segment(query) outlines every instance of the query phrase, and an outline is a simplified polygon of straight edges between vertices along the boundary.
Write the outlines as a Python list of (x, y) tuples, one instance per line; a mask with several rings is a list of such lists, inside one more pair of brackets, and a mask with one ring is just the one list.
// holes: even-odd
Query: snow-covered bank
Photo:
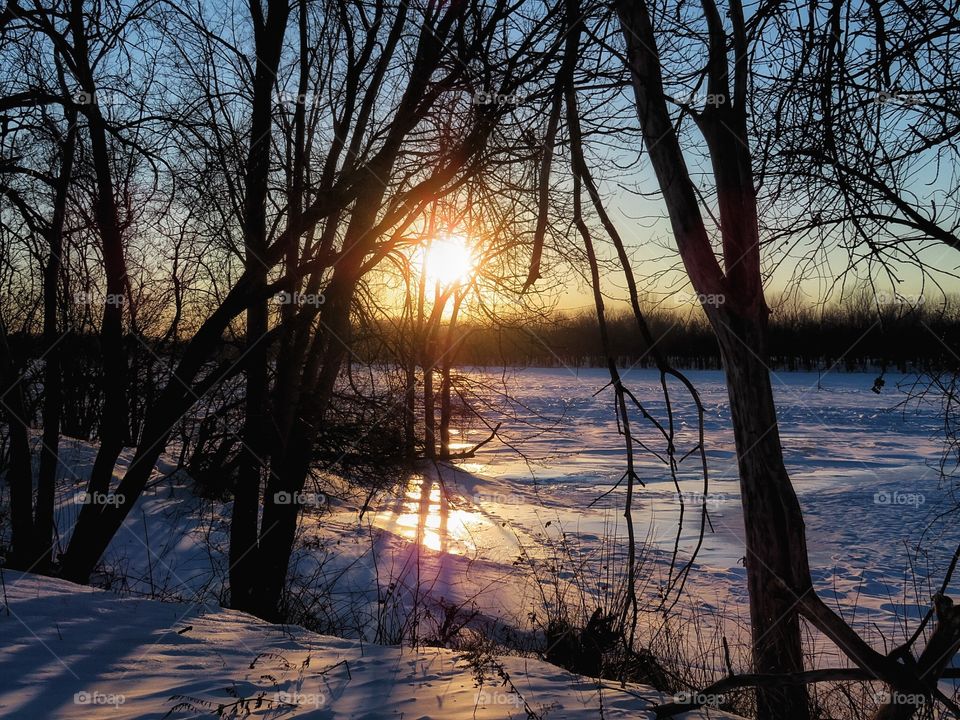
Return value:
[[(214, 716), (221, 706), (242, 716), (247, 708), (254, 717), (378, 720), (407, 718), (455, 720), (529, 717), (528, 710), (545, 719), (598, 719), (602, 702), (603, 718), (653, 719), (652, 706), (666, 699), (648, 688), (634, 685), (620, 686), (576, 676), (539, 660), (516, 657), (491, 657), (471, 661), (465, 654), (437, 648), (412, 649), (372, 645), (315, 634), (297, 627), (272, 625), (242, 613), (192, 604), (127, 598), (62, 581), (8, 571), (3, 572), (8, 606), (0, 614), (0, 631), (5, 643), (0, 658), (0, 716), (7, 718), (131, 718), (152, 719)], [(693, 712), (681, 717), (707, 717), (706, 713)], [(730, 717), (712, 710), (708, 717)], [(481, 669), (485, 681), (476, 682)]]

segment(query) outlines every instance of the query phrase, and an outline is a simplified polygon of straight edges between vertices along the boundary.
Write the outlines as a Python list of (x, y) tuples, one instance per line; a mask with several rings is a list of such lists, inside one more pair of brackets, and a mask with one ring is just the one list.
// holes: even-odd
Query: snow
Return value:
[[(374, 645), (311, 633), (298, 627), (272, 625), (242, 613), (190, 603), (166, 603), (154, 600), (122, 598), (113, 593), (5, 570), (6, 608), (0, 615), (5, 651), (0, 657), (0, 716), (12, 718), (180, 718), (208, 716), (220, 706), (241, 716), (248, 707), (253, 717), (339, 719), (440, 718), (448, 720), (528, 717), (527, 709), (546, 719), (595, 719), (602, 703), (604, 718), (653, 718), (652, 705), (668, 699), (642, 686), (602, 683), (576, 676), (534, 658), (490, 657), (471, 663), (465, 654), (438, 648), (413, 649)], [(706, 713), (692, 712), (680, 717), (707, 717)], [(477, 684), (477, 669), (482, 670), (483, 684)], [(709, 717), (730, 717), (713, 710)]]
[[(624, 472), (624, 461), (605, 370), (518, 369), (504, 375), (467, 371), (491, 425), (501, 422), (505, 443), (491, 442), (470, 460), (421, 468), (404, 488), (376, 499), (361, 516), (365, 497), (325, 475), (313, 491), (319, 502), (305, 509), (290, 573), (290, 601), (295, 620), (318, 632), (350, 637), (349, 641), (298, 639), (289, 662), (298, 667), (304, 647), (316, 642), (328, 649), (310, 661), (314, 670), (330, 666), (342, 657), (362, 658), (372, 642), (397, 644), (431, 632), (452, 607), (475, 631), (520, 648), (537, 649), (547, 619), (570, 610), (588, 616), (598, 604), (609, 609), (625, 547), (622, 487), (604, 496)], [(940, 451), (936, 409), (922, 406), (897, 407), (905, 397), (897, 386), (909, 379), (888, 376), (883, 394), (872, 393), (874, 374), (782, 373), (774, 376), (785, 456), (805, 514), (816, 589), (879, 649), (905, 638), (925, 609), (960, 538), (960, 528), (946, 512), (957, 505), (951, 486), (941, 486), (936, 466)], [(133, 654), (108, 635), (96, 636), (84, 617), (106, 615), (133, 648), (151, 636), (172, 655), (193, 652), (196, 669), (218, 673), (216, 681), (188, 673), (164, 686), (159, 668), (132, 696), (156, 703), (174, 693), (187, 695), (228, 682), (254, 682), (241, 672), (275, 629), (218, 608), (225, 601), (229, 504), (193, 497), (189, 482), (167, 457), (111, 545), (93, 582), (121, 593), (123, 600), (38, 579), (23, 580), (11, 596), (16, 614), (48, 613), (29, 626), (48, 644), (64, 626), (52, 608), (80, 603), (69, 610), (79, 646), (131, 661)], [(736, 664), (745, 660), (748, 634), (743, 537), (734, 449), (725, 386), (719, 372), (688, 372), (703, 399), (711, 477), (707, 500), (712, 526), (673, 619), (689, 633), (687, 652), (714, 670), (719, 637), (728, 637)], [(680, 505), (666, 469), (653, 455), (640, 454), (635, 513), (637, 537), (644, 541), (639, 588), (646, 608), (655, 608), (668, 570), (665, 559), (673, 545)], [(63, 487), (56, 512), (62, 548), (69, 538), (96, 448), (66, 438), (61, 442)], [(692, 448), (696, 435), (693, 405), (677, 383), (671, 384), (680, 457)], [(624, 373), (627, 384), (657, 418), (665, 416), (656, 374), (645, 369)], [(702, 489), (692, 456), (680, 465), (680, 486), (692, 504)], [(458, 440), (468, 447), (488, 437), (486, 426), (466, 422)], [(696, 544), (697, 522), (687, 521), (680, 538), (680, 559), (685, 560)], [(662, 632), (660, 616), (650, 613), (641, 618), (640, 638), (648, 642)], [(452, 654), (430, 650), (426, 675), (454, 667)], [(64, 668), (47, 656), (30, 670), (73, 680)], [(228, 626), (250, 647), (223, 649), (217, 628)], [(836, 652), (814, 637), (819, 665), (836, 664)], [(656, 449), (662, 447), (648, 425), (635, 420), (634, 432)], [(162, 634), (179, 622), (179, 611), (195, 629), (173, 639)], [(556, 683), (558, 670), (539, 665), (536, 683)], [(155, 625), (140, 630), (130, 618), (140, 606)], [(457, 717), (419, 706), (404, 717)], [(468, 684), (443, 701), (464, 704), (473, 688)], [(27, 700), (22, 690), (16, 702), (46, 702), (46, 690)], [(177, 602), (156, 606), (138, 598), (148, 596)], [(87, 668), (84, 649), (66, 653)], [(515, 397), (509, 403), (496, 395), (501, 384)], [(399, 663), (400, 650), (391, 649), (383, 657)], [(513, 673), (524, 659), (503, 660)], [(165, 666), (174, 660), (148, 652)], [(41, 590), (55, 593), (48, 605)], [(149, 682), (163, 685), (152, 696)], [(116, 473), (131, 459), (125, 453)]]
[[(903, 404), (908, 378), (888, 375), (884, 393), (872, 393), (874, 373), (782, 373), (774, 376), (785, 457), (805, 514), (811, 563), (818, 592), (879, 647), (905, 638), (913, 628), (903, 622), (923, 614), (960, 539), (960, 530), (947, 512), (957, 506), (953, 487), (941, 483), (937, 467), (940, 451), (940, 426), (934, 408)], [(526, 557), (507, 586), (491, 582), (477, 601), (487, 613), (506, 620), (522, 618), (524, 609), (539, 605), (536, 586), (556, 580), (575, 579), (587, 594), (586, 605), (608, 603), (611, 579), (602, 572), (613, 554), (622, 553), (626, 535), (622, 514), (623, 488), (601, 497), (623, 475), (623, 440), (617, 435), (606, 370), (560, 369), (516, 369), (503, 382), (516, 400), (487, 416), (490, 424), (503, 421), (509, 445), (490, 443), (475, 459), (424, 472), (429, 484), (442, 474), (443, 485), (460, 515), (454, 545), (462, 544), (464, 527), (470, 532), (474, 557), (420, 555), (420, 576), (439, 580), (446, 598), (471, 599), (479, 583), (464, 582), (480, 573), (485, 581), (493, 578), (487, 563), (505, 564), (524, 551), (544, 561)], [(741, 649), (746, 646), (746, 597), (743, 535), (736, 464), (725, 386), (720, 372), (689, 372), (706, 409), (705, 430), (711, 477), (707, 498), (713, 532), (708, 531), (679, 611), (701, 626), (713, 625)], [(644, 488), (638, 488), (634, 511), (638, 537), (649, 541), (640, 583), (650, 605), (655, 605), (666, 575), (665, 558), (675, 539), (679, 507), (675, 489), (664, 466), (650, 454), (637, 457)], [(689, 508), (680, 543), (681, 561), (694, 549), (698, 529), (695, 507), (703, 490), (693, 456), (680, 465), (680, 483)], [(692, 448), (696, 438), (694, 406), (677, 382), (670, 386), (679, 433), (678, 457)], [(665, 419), (656, 374), (646, 369), (625, 373), (627, 384), (661, 422)], [(402, 538), (417, 539), (408, 522), (422, 481), (417, 478), (408, 490), (403, 525), (389, 506), (375, 518), (376, 525)], [(558, 578), (543, 572), (571, 542), (576, 544), (578, 567), (567, 566)], [(635, 420), (634, 432), (656, 449), (663, 448), (648, 424)], [(486, 437), (487, 428), (475, 427), (460, 439), (468, 446)], [(437, 506), (430, 500), (424, 530), (429, 537)], [(474, 372), (487, 387), (498, 385), (501, 376)]]
[[(936, 466), (940, 451), (940, 424), (932, 407), (897, 407), (906, 396), (896, 388), (909, 379), (887, 376), (887, 388), (880, 396), (870, 391), (875, 374), (781, 373), (773, 377), (787, 465), (805, 511), (812, 565), (823, 569), (842, 568), (852, 572), (873, 571), (895, 577), (905, 565), (905, 545), (912, 548), (926, 532), (926, 550), (931, 553), (931, 573), (942, 570), (960, 539), (955, 523), (936, 516), (956, 505), (952, 487), (942, 487)], [(549, 462), (535, 473), (539, 494), (564, 507), (579, 507), (601, 487), (619, 477), (624, 463), (616, 453), (622, 445), (612, 432), (612, 401), (609, 396), (589, 399), (606, 381), (605, 371), (587, 369), (574, 378), (567, 372), (564, 387), (568, 412), (576, 417), (576, 427), (552, 447), (542, 441), (537, 449), (543, 455), (572, 445), (575, 455), (561, 463)], [(720, 372), (689, 372), (707, 410), (706, 431), (711, 477), (709, 504), (716, 533), (710, 535), (700, 561), (707, 566), (734, 570), (743, 552), (736, 464), (725, 389)], [(663, 539), (671, 539), (677, 503), (663, 467), (647, 459), (640, 472), (648, 486), (640, 491), (640, 504), (661, 530)], [(565, 371), (518, 371), (520, 398), (538, 410), (557, 412), (556, 390)], [(523, 469), (501, 452), (472, 469), (483, 474), (520, 480)], [(658, 397), (654, 374), (643, 370), (627, 373), (626, 382), (642, 400)], [(693, 427), (692, 406), (678, 388), (672, 388), (680, 422)], [(685, 492), (700, 492), (699, 480), (681, 481)], [(680, 455), (690, 447), (690, 438), (680, 445)], [(651, 403), (652, 410), (662, 412), (662, 404)]]

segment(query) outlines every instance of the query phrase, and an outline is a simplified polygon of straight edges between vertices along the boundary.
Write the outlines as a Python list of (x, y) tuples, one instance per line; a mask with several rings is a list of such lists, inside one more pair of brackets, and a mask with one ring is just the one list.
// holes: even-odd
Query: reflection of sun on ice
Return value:
[(475, 258), (472, 250), (463, 236), (451, 235), (433, 240), (425, 252), (421, 253), (421, 264), (425, 264), (427, 278), (429, 282), (447, 286), (467, 282), (474, 270)]
[(442, 497), (440, 484), (417, 475), (412, 478), (405, 494), (402, 509), (394, 521), (395, 529), (402, 537), (433, 551), (457, 554), (475, 550), (468, 525), (476, 521), (473, 513), (450, 508), (446, 499)]

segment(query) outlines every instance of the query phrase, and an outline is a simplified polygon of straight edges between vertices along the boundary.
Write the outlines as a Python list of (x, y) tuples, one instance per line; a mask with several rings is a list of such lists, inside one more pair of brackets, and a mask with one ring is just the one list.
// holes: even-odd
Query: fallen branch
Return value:
[(502, 423), (498, 423), (490, 434), (486, 439), (479, 443), (469, 450), (458, 453), (452, 453), (445, 457), (444, 460), (465, 459), (474, 457), (476, 452), (495, 438)]

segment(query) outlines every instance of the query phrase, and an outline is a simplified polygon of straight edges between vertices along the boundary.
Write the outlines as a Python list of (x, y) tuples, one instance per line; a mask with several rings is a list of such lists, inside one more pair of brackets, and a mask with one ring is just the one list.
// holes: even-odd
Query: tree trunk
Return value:
[(434, 382), (434, 354), (431, 347), (432, 343), (428, 341), (423, 353), (422, 367), (423, 375), (424, 431), (424, 456), (429, 459), (437, 459), (435, 432), (436, 428)]
[(416, 365), (411, 352), (411, 356), (406, 363), (405, 372), (405, 404), (404, 427), (405, 450), (408, 458), (413, 458), (416, 453)]
[(5, 326), (0, 322), (0, 368), (3, 374), (2, 405), (7, 417), (10, 447), (9, 466), (7, 472), (7, 483), (10, 490), (10, 505), (12, 552), (9, 561), (11, 567), (26, 570), (30, 569), (34, 559), (30, 550), (33, 538), (33, 482), (29, 438), (27, 430), (26, 406), (23, 397), (22, 376), (16, 369)]
[(451, 315), (444, 338), (444, 344), (441, 363), (440, 418), (440, 458), (449, 459), (451, 453), (450, 446), (450, 428), (452, 411), (451, 396), (451, 372), (455, 355), (454, 348), (456, 341), (456, 330), (459, 311), (464, 295), (458, 291), (454, 294), (454, 302)]
[(304, 484), (309, 471), (313, 444), (303, 423), (297, 423), (290, 429), (284, 454), (273, 462), (264, 499), (264, 509), (260, 536), (256, 607), (252, 612), (262, 618), (275, 622), (286, 621), (286, 611), (282, 603), (287, 574), (294, 543)]
[[(745, 317), (725, 309), (711, 314), (723, 358), (736, 446), (745, 529), (747, 582), (749, 590), (754, 666), (754, 673), (800, 672), (804, 669), (797, 598), (788, 588), (809, 587), (809, 572), (802, 513), (784, 464), (769, 373), (766, 363), (766, 319), (761, 314)], [(803, 685), (758, 689), (758, 717), (797, 720), (808, 717), (807, 695)]]
[(452, 407), (451, 400), (451, 362), (447, 356), (442, 362), (440, 397), (440, 447), (439, 451), (441, 459), (449, 459), (451, 454), (450, 443), (450, 431)]
[[(268, 392), (268, 310), (266, 297), (260, 297), (247, 308), (245, 337), (247, 358), (244, 426), (242, 430), (243, 446), (241, 450), (231, 523), (230, 562), (231, 603), (234, 608), (255, 611), (254, 595), (256, 586), (258, 517), (261, 480), (269, 448), (266, 423)], [(266, 206), (271, 155), (270, 131), (273, 125), (272, 110), (278, 64), (291, 6), (282, 0), (271, 0), (267, 5), (267, 16), (263, 16), (258, 4), (253, 16), (257, 60), (254, 78), (250, 133), (244, 180), (245, 188), (243, 215), (246, 272), (251, 276), (254, 289), (261, 294), (267, 280), (267, 268), (263, 259), (268, 250)]]
[(64, 115), (68, 126), (60, 172), (57, 184), (53, 218), (48, 232), (49, 256), (43, 275), (43, 298), (44, 320), (43, 330), (45, 359), (42, 421), (43, 429), (38, 476), (34, 534), (36, 572), (47, 573), (51, 568), (55, 502), (62, 398), (62, 373), (57, 322), (57, 290), (60, 273), (67, 199), (71, 180), (76, 141), (77, 113), (70, 108)]
[(266, 343), (262, 340), (267, 331), (267, 309), (264, 302), (259, 302), (247, 311), (246, 343), (250, 361), (246, 376), (245, 414), (237, 477), (233, 495), (234, 501), (230, 529), (230, 573), (231, 607), (250, 612), (256, 612), (254, 596), (256, 584), (258, 520), (262, 474), (265, 451), (265, 419), (268, 377)]
[[(747, 73), (744, 20), (740, 3), (731, 1), (728, 16), (733, 27), (732, 39), (727, 37), (723, 17), (713, 0), (701, 2), (709, 36), (708, 91), (725, 102), (705, 109), (696, 120), (710, 153), (720, 215), (724, 268), (720, 267), (703, 219), (703, 212), (666, 100), (663, 69), (648, 2), (617, 1), (616, 7), (623, 29), (637, 110), (647, 150), (664, 198), (678, 250), (695, 291), (709, 299), (703, 304), (720, 345), (727, 382), (738, 458), (747, 550), (746, 556), (755, 671), (782, 674), (802, 670), (803, 660), (797, 598), (787, 587), (802, 595), (810, 586), (802, 513), (784, 465), (767, 362), (766, 339), (767, 310), (763, 295), (757, 208), (747, 128)], [(804, 720), (810, 716), (805, 688), (798, 686), (784, 689), (758, 689), (758, 717), (762, 720)], [(733, 65), (733, 93), (730, 87), (729, 47), (731, 41), (738, 59)]]
[(171, 396), (162, 397), (146, 419), (140, 445), (115, 493), (118, 502), (113, 506), (104, 504), (88, 504), (83, 506), (62, 563), (60, 576), (70, 581), (82, 584), (88, 583), (91, 574), (135, 502), (142, 492), (153, 471), (158, 458), (165, 448), (170, 433), (184, 406), (176, 403)]
[(323, 331), (315, 340), (306, 364), (296, 406), (286, 427), (283, 447), (276, 449), (271, 459), (270, 472), (263, 501), (263, 515), (259, 535), (255, 605), (250, 611), (266, 620), (277, 621), (286, 619), (282, 601), (286, 578), (295, 538), (300, 505), (298, 501), (308, 475), (314, 446), (315, 428), (321, 424), (334, 392), (336, 379), (345, 356), (350, 338), (350, 312), (356, 284), (356, 258), (348, 258), (339, 264), (334, 278), (327, 287), (322, 323)]

